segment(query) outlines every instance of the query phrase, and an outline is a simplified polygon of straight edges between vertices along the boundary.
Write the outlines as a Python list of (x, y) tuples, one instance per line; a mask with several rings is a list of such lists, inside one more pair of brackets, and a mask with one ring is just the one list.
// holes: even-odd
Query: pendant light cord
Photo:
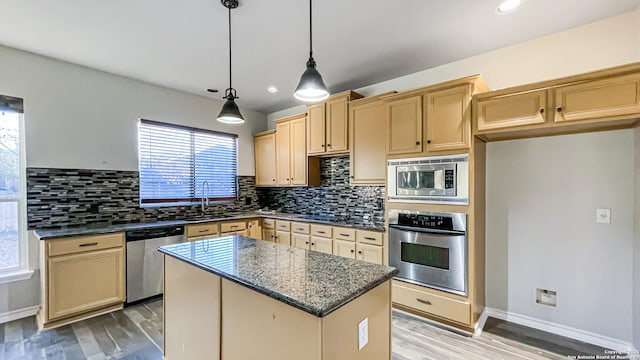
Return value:
[(231, 33), (231, 9), (229, 6), (228, 10), (229, 14), (228, 16), (229, 40), (229, 76), (230, 84), (229, 88), (232, 89), (232, 60)]
[(309, 3), (310, 3), (309, 8), (310, 17), (309, 15), (310, 30), (310, 58), (314, 57), (313, 56), (312, 43), (312, 0), (310, 0)]

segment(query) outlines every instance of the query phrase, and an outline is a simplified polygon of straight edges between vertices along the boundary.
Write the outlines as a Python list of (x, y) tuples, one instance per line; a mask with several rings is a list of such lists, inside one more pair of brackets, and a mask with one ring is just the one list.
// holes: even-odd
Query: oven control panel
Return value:
[(446, 216), (431, 215), (427, 215), (404, 213), (398, 214), (398, 225), (430, 229), (451, 230), (449, 231), (455, 230), (452, 217)]

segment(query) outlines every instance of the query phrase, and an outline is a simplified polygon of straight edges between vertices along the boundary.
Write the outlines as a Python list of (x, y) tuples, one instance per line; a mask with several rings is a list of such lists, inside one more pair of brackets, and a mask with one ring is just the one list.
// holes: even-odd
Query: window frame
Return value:
[(27, 228), (27, 205), (26, 196), (27, 192), (26, 175), (26, 153), (25, 118), (24, 113), (19, 110), (8, 109), (4, 109), (0, 111), (15, 113), (18, 117), (18, 128), (19, 134), (18, 138), (19, 144), (19, 172), (20, 190), (17, 196), (9, 197), (9, 196), (0, 198), (0, 202), (17, 202), (17, 212), (18, 228), (17, 232), (18, 240), (18, 266), (12, 268), (0, 269), (0, 284), (3, 284), (31, 278), (34, 270), (30, 270), (29, 257), (29, 238)]
[[(211, 203), (229, 203), (239, 200), (238, 169), (238, 135), (236, 134), (207, 129), (198, 128), (189, 126), (140, 118), (138, 120), (138, 163), (139, 185), (139, 203), (140, 207), (171, 207), (189, 205), (196, 205), (202, 203), (202, 198), (195, 196), (195, 175), (192, 171), (190, 179), (194, 190), (194, 197), (180, 198), (142, 199), (142, 172), (140, 166), (140, 126), (144, 124), (187, 131), (194, 133), (199, 133), (227, 137), (233, 139), (235, 144), (235, 165), (234, 178), (235, 196), (229, 197), (208, 197), (204, 198)], [(195, 155), (192, 148), (190, 155), (192, 159)]]

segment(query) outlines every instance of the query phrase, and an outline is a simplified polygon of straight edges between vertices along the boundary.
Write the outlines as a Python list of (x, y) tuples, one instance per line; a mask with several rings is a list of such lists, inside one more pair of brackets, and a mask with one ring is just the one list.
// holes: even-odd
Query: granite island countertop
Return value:
[(245, 213), (231, 214), (222, 216), (210, 215), (211, 216), (204, 215), (199, 217), (182, 220), (158, 221), (154, 222), (121, 224), (108, 226), (85, 226), (71, 227), (59, 229), (51, 229), (35, 230), (35, 233), (39, 240), (46, 240), (76, 236), (105, 234), (117, 232), (173, 226), (180, 226), (210, 222), (240, 220), (254, 218), (271, 218), (290, 221), (298, 221), (346, 227), (381, 232), (385, 231), (384, 224), (324, 216), (299, 214), (276, 212), (265, 212), (255, 211)]
[(307, 312), (318, 317), (323, 317), (393, 277), (399, 273), (397, 269), (390, 267), (270, 242), (256, 240), (237, 235), (170, 245), (161, 247), (159, 251), (209, 272)]

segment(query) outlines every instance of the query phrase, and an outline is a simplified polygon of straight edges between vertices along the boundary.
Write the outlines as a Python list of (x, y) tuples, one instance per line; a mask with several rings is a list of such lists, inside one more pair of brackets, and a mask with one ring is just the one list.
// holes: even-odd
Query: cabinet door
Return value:
[(354, 242), (339, 240), (333, 240), (333, 254), (336, 255), (349, 258), (355, 258), (355, 248), (356, 244)]
[(306, 117), (301, 117), (301, 118), (290, 121), (291, 145), (291, 160), (290, 164), (291, 185), (307, 185), (307, 164), (306, 141)]
[(307, 150), (308, 154), (321, 154), (326, 151), (325, 134), (325, 103), (319, 104), (308, 106), (308, 135)]
[(356, 247), (357, 247), (356, 259), (378, 264), (383, 264), (383, 248), (380, 246), (366, 244), (362, 244), (358, 243)]
[(545, 112), (547, 107), (547, 90), (543, 90), (534, 91), (499, 97), (484, 99), (480, 98), (476, 100), (475, 107), (476, 127), (478, 132), (488, 132), (492, 130), (503, 129), (528, 125), (543, 124), (546, 120)]
[(340, 97), (326, 102), (326, 151), (330, 153), (343, 152), (348, 150), (348, 97)]
[(310, 236), (308, 235), (293, 233), (291, 236), (291, 246), (303, 249), (309, 249), (310, 247)]
[(272, 229), (262, 229), (262, 239), (266, 241), (275, 242), (275, 231)]
[(596, 81), (589, 81), (572, 85), (562, 86), (554, 89), (555, 93), (555, 122), (562, 122), (599, 119), (608, 117), (635, 116), (640, 115), (640, 74), (620, 76)]
[(125, 281), (124, 252), (123, 248), (96, 251), (49, 258), (47, 262), (48, 300), (48, 319), (54, 319), (96, 309), (105, 306), (112, 305), (123, 302), (125, 297), (124, 285)]
[(261, 240), (262, 238), (262, 233), (260, 225), (260, 220), (258, 219), (254, 219), (256, 220), (251, 220), (247, 222), (248, 237), (255, 239)]
[(385, 145), (387, 134), (387, 126), (388, 110), (386, 104), (382, 103), (374, 103), (352, 108), (350, 122), (351, 156), (350, 165), (351, 185), (384, 185), (386, 172), (385, 151)]
[(469, 106), (470, 102), (470, 85), (464, 85), (458, 87), (429, 93), (424, 96), (424, 105), (426, 116), (426, 143), (427, 151), (434, 151), (467, 149), (470, 147), (471, 135), (471, 127)]
[(261, 135), (254, 138), (255, 163), (256, 181), (256, 186), (271, 186), (276, 185), (276, 155), (275, 134), (271, 134)]
[(387, 154), (394, 154), (417, 153), (422, 152), (422, 117), (421, 96), (415, 96), (410, 98), (393, 101), (388, 104), (388, 125)]
[(333, 254), (332, 244), (332, 240), (327, 238), (317, 237), (311, 237), (311, 250), (312, 250), (329, 254)]
[(291, 147), (290, 140), (291, 140), (290, 131), (290, 122), (284, 122), (276, 124), (276, 133), (275, 137), (276, 143), (276, 185), (290, 185), (290, 165), (291, 155), (290, 151)]
[(291, 246), (291, 234), (290, 232), (280, 231), (276, 231), (276, 242), (282, 244)]

